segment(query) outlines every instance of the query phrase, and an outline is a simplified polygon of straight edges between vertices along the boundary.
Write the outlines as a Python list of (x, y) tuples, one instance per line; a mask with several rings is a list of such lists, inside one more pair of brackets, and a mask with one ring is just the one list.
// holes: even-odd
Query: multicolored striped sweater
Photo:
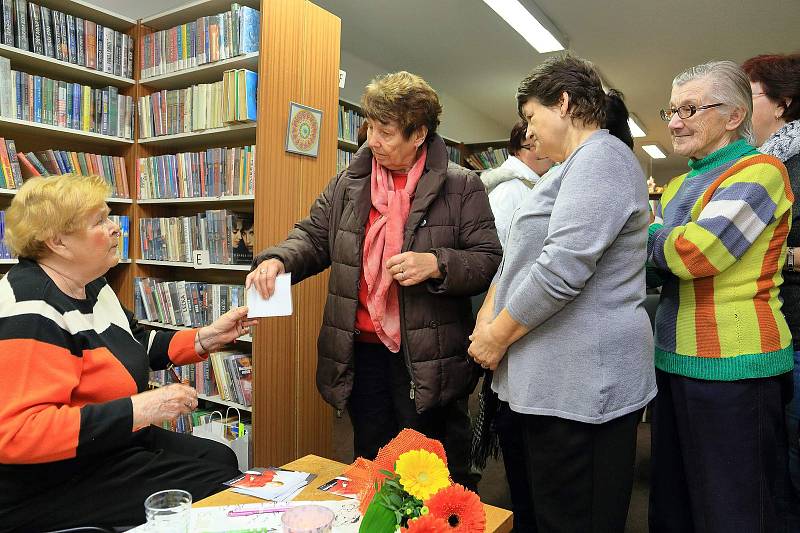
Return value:
[(785, 240), (790, 227), (793, 195), (785, 168), (776, 157), (760, 154), (742, 139), (690, 164), (691, 171), (672, 180), (663, 191), (659, 216), (664, 225), (652, 224), (648, 244), (649, 264), (662, 272), (663, 285), (661, 300), (656, 314), (655, 363), (660, 370), (699, 379), (730, 380), (773, 376), (789, 371), (793, 365), (791, 335), (782, 313), (779, 293), (785, 256)]
[(125, 446), (133, 436), (131, 395), (147, 390), (149, 368), (164, 369), (169, 363), (184, 364), (203, 360), (194, 350), (195, 330), (172, 332), (147, 331), (125, 310), (103, 277), (86, 285), (86, 300), (76, 300), (62, 293), (36, 262), (22, 259), (0, 281), (0, 492), (13, 498), (26, 491), (35, 490), (40, 481), (57, 482), (71, 478), (96, 455)]

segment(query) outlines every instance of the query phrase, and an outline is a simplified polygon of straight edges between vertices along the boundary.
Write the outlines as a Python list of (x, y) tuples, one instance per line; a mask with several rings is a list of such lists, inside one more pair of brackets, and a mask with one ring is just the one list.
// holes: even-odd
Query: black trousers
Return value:
[(786, 476), (786, 445), (783, 411), (783, 397), (786, 393), (786, 376), (725, 382), (699, 380), (657, 371), (658, 394), (654, 404), (652, 426), (651, 483), (649, 524), (651, 533), (773, 533), (782, 531), (776, 507), (776, 497)]
[(635, 457), (637, 426), (641, 416), (641, 409), (602, 424), (588, 424), (550, 416), (521, 415), (527, 455), (526, 459), (538, 533), (623, 533), (625, 526), (632, 488)]
[(411, 380), (401, 353), (392, 353), (382, 344), (356, 342), (355, 347), (355, 374), (353, 388), (347, 407), (353, 427), (355, 456), (373, 459), (381, 447), (388, 443), (401, 429), (410, 428), (442, 442), (447, 456), (449, 469), (453, 480), (473, 490), (477, 490), (477, 481), (470, 471), (471, 430), (466, 397), (446, 405), (435, 407), (421, 414), (417, 413), (414, 402), (410, 397)]
[(110, 453), (101, 459), (87, 464), (77, 476), (65, 483), (50, 487), (36, 496), (10, 508), (0, 509), (0, 531), (34, 532), (87, 525), (130, 526), (145, 523), (144, 501), (151, 493), (168, 489), (182, 489), (191, 493), (194, 502), (225, 489), (222, 483), (239, 474), (236, 457), (231, 449), (217, 442), (173, 432), (152, 426), (134, 436), (132, 445)]
[(499, 401), (494, 423), (502, 453), (504, 468), (509, 488), (512, 506), (514, 531), (521, 533), (537, 533), (536, 519), (526, 460), (527, 454), (523, 430), (524, 419), (525, 415), (512, 411), (507, 402)]

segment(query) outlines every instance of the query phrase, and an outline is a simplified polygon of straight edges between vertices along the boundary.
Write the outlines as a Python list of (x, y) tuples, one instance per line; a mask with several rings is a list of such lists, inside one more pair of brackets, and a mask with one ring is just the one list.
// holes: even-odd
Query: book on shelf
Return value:
[(137, 199), (217, 197), (231, 195), (254, 195), (255, 171), (255, 145), (241, 147), (225, 148), (210, 148), (201, 152), (191, 152), (148, 157), (137, 159)]
[[(2, 11), (2, 43), (36, 54), (127, 78), (133, 78), (132, 56), (134, 43), (130, 36), (86, 19), (26, 0), (0, 0)], [(98, 51), (96, 44), (100, 34), (105, 47)], [(103, 68), (98, 68), (97, 53), (103, 53), (103, 60), (99, 63)]]
[(120, 260), (129, 260), (129, 230), (130, 226), (129, 217), (124, 215), (109, 215), (109, 219), (116, 224), (120, 228), (119, 243), (117, 250), (117, 255)]
[(140, 97), (138, 109), (139, 113), (140, 135), (144, 138), (206, 130), (255, 120), (257, 108), (257, 73), (243, 69), (239, 69), (234, 71), (226, 71), (223, 76), (223, 80), (207, 84), (200, 84), (181, 89), (156, 91), (148, 95)]
[(154, 278), (137, 277), (134, 281), (134, 315), (139, 319), (176, 326), (197, 327), (208, 325), (232, 308), (245, 305), (246, 301), (244, 286), (186, 281), (166, 281)]
[(22, 186), (23, 180), (23, 175), (21, 169), (14, 140), (0, 138), (0, 188), (13, 189), (17, 189)]
[(15, 256), (12, 255), (5, 242), (5, 210), (0, 211), (0, 259), (11, 259)]
[(146, 78), (166, 74), (249, 53), (258, 52), (260, 37), (260, 11), (232, 2), (230, 10), (214, 15), (205, 16), (168, 29), (146, 33), (139, 44), (142, 61), (140, 76)]
[(211, 264), (249, 264), (252, 260), (254, 238), (252, 214), (222, 210), (208, 210), (193, 216), (146, 218), (139, 218), (140, 239), (142, 259), (163, 261), (192, 262), (194, 252), (198, 250), (207, 250)]
[(341, 104), (339, 104), (338, 131), (338, 137), (346, 141), (357, 144), (357, 136), (359, 129), (365, 120), (363, 116), (355, 110), (348, 108)]
[[(131, 96), (120, 95), (116, 87), (110, 86), (100, 89), (76, 83), (67, 82), (4, 68), (0, 64), (0, 88), (9, 90), (11, 95), (7, 106), (3, 104), (4, 114), (6, 107), (17, 110), (9, 118), (91, 132), (132, 139), (133, 129), (133, 100)], [(109, 116), (109, 101), (115, 114)]]
[(341, 172), (347, 168), (351, 162), (355, 152), (346, 151), (346, 150), (337, 149), (337, 173)]
[(487, 149), (469, 154), (465, 158), (466, 162), (476, 170), (495, 168), (498, 167), (508, 159), (509, 154), (507, 148), (497, 149), (489, 147)]

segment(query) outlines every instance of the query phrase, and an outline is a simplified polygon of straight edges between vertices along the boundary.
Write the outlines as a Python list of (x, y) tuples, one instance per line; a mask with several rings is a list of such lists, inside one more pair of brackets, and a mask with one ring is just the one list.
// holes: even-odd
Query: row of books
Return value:
[(24, 0), (0, 0), (0, 7), (2, 11), (2, 44), (103, 72), (129, 78), (133, 78), (133, 40), (131, 36), (79, 17)]
[(5, 242), (5, 211), (0, 211), (0, 259), (9, 259), (13, 258), (13, 257)]
[(128, 216), (124, 215), (109, 215), (109, 219), (117, 225), (120, 229), (119, 244), (117, 248), (117, 255), (120, 260), (129, 260), (129, 246), (130, 224), (130, 220)]
[(140, 137), (144, 138), (189, 132), (222, 127), (226, 125), (240, 122), (255, 121), (257, 108), (257, 73), (244, 69), (225, 71), (222, 81), (206, 84), (200, 84), (182, 89), (157, 91), (139, 98), (139, 117)]
[(118, 89), (112, 86), (98, 89), (76, 83), (55, 80), (10, 69), (8, 59), (0, 57), (0, 113), (5, 117), (130, 139), (133, 137), (133, 97), (119, 94)]
[(200, 327), (210, 324), (230, 309), (247, 304), (244, 286), (185, 281), (165, 281), (153, 278), (135, 277), (134, 282), (134, 311), (137, 319), (179, 326)]
[(365, 120), (363, 116), (354, 110), (346, 108), (341, 104), (339, 105), (338, 128), (338, 137), (348, 142), (357, 143), (357, 135), (359, 129)]
[(216, 197), (232, 195), (254, 195), (255, 169), (255, 144), (250, 146), (226, 148), (210, 148), (203, 152), (180, 153), (141, 158), (137, 162), (137, 198), (142, 199)]
[(345, 150), (337, 149), (337, 173), (341, 172), (347, 168), (350, 164), (354, 155), (354, 152), (350, 152)]
[[(252, 406), (252, 373), (251, 354), (239, 351), (215, 351), (210, 354), (208, 359), (197, 363), (175, 367), (176, 374), (180, 377), (181, 381), (195, 388), (199, 394), (206, 396), (219, 396), (224, 400), (231, 401), (246, 406)], [(150, 378), (151, 383), (162, 385), (176, 382), (170, 371), (152, 371)]]
[(449, 160), (457, 164), (461, 164), (461, 153), (460, 149), (456, 146), (454, 146), (447, 144), (446, 147), (448, 155)]
[(196, 20), (167, 29), (145, 34), (140, 42), (141, 77), (146, 78), (173, 72), (249, 53), (258, 51), (260, 38), (260, 12), (252, 8), (233, 3), (230, 10), (216, 15), (201, 17)]
[(253, 259), (254, 231), (252, 214), (239, 213), (224, 209), (220, 210), (208, 210), (193, 216), (149, 218), (139, 218), (139, 224), (142, 259), (164, 261), (193, 262), (193, 252), (199, 250), (207, 250), (209, 254), (209, 262), (213, 264), (250, 264)]
[(15, 143), (13, 140), (0, 137), (0, 188), (11, 189), (17, 189), (21, 187), (23, 182), (23, 177)]
[(490, 148), (488, 149), (470, 154), (465, 157), (466, 160), (475, 170), (495, 168), (500, 166), (509, 156), (507, 148), (497, 149)]
[(111, 189), (111, 196), (115, 198), (130, 198), (127, 176), (124, 158), (115, 156), (47, 149), (49, 150), (24, 153), (20, 152), (16, 155), (21, 168), (23, 178), (59, 175), (71, 173), (83, 175), (97, 175), (103, 177)]

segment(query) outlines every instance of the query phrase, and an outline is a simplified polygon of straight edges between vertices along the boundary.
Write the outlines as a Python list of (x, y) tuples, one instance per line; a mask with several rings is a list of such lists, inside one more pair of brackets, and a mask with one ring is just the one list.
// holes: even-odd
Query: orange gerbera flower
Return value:
[(484, 509), (477, 494), (466, 489), (458, 484), (453, 484), (436, 493), (425, 502), (430, 512), (429, 516), (433, 516), (446, 520), (450, 529), (448, 533), (483, 533), (485, 529), (486, 518)]
[(430, 515), (426, 515), (409, 521), (407, 529), (403, 530), (409, 533), (451, 533), (451, 530), (446, 520)]

